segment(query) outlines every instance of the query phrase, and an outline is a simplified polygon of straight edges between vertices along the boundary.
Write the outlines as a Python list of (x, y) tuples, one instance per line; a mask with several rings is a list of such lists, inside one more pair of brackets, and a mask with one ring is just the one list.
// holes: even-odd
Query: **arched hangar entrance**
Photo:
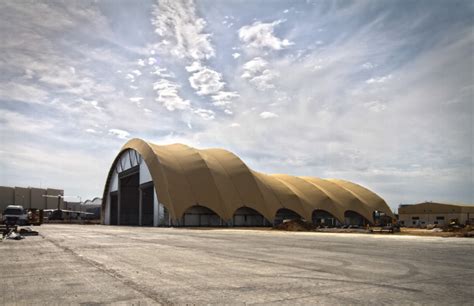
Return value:
[(271, 224), (264, 216), (255, 210), (251, 208), (247, 207), (239, 207), (235, 212), (233, 216), (233, 226), (242, 227), (251, 227), (270, 226)]
[(280, 208), (276, 213), (274, 220), (274, 226), (278, 225), (282, 223), (286, 220), (301, 220), (302, 218), (299, 214), (292, 210), (285, 208)]
[(184, 226), (197, 227), (201, 226), (202, 227), (209, 227), (222, 226), (225, 224), (223, 220), (216, 213), (210, 209), (204, 206), (198, 205), (194, 205), (186, 210), (183, 215), (182, 220), (182, 225)]
[(312, 214), (312, 222), (314, 225), (321, 226), (334, 227), (339, 225), (340, 224), (338, 220), (330, 213), (324, 210), (314, 210)]
[(155, 187), (148, 169), (140, 154), (134, 150), (129, 149), (122, 152), (115, 162), (112, 174), (109, 178), (105, 210), (104, 224), (113, 225), (167, 226), (170, 225), (170, 218), (167, 208), (159, 202), (156, 196)]
[(345, 219), (345, 224), (350, 225), (366, 226), (367, 224), (371, 224), (370, 223), (367, 219), (357, 212), (348, 210), (344, 213)]

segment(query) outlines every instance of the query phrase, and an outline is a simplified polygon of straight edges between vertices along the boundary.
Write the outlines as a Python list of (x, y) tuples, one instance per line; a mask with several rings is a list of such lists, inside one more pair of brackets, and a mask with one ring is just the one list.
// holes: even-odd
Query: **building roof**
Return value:
[(414, 204), (410, 204), (400, 205), (398, 212), (400, 214), (408, 214), (437, 213), (474, 213), (474, 206), (470, 205), (461, 205), (451, 204), (432, 202), (423, 202), (425, 203)]
[(311, 220), (313, 210), (326, 210), (343, 223), (345, 211), (354, 211), (373, 223), (373, 211), (381, 211), (393, 217), (391, 210), (383, 199), (368, 189), (352, 182), (336, 179), (323, 179), (312, 177), (277, 174), (272, 175), (261, 173), (251, 169), (236, 155), (223, 149), (197, 149), (183, 144), (157, 145), (138, 139), (132, 139), (123, 146), (111, 168), (104, 192), (104, 199), (106, 199), (107, 185), (122, 152), (129, 149), (136, 150), (142, 157), (150, 172), (159, 201), (167, 207), (173, 217), (180, 218), (188, 208), (194, 205), (200, 205), (210, 208), (224, 220), (230, 220), (237, 209), (244, 206), (256, 210), (269, 220), (273, 220), (279, 209), (286, 208), (294, 211), (307, 220)]
[(98, 197), (96, 197), (91, 200), (87, 200), (82, 203), (84, 205), (101, 205), (102, 203), (102, 199)]

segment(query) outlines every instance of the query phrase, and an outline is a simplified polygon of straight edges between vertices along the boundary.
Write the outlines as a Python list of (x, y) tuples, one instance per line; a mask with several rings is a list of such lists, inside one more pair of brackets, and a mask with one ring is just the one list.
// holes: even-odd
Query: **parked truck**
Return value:
[(24, 210), (23, 206), (19, 205), (8, 205), (4, 211), (2, 215), (3, 223), (9, 225), (25, 225), (27, 224), (28, 216), (27, 212)]
[(39, 225), (43, 223), (43, 210), (32, 209), (26, 210), (20, 205), (8, 205), (3, 212), (2, 217), (2, 223), (9, 225)]

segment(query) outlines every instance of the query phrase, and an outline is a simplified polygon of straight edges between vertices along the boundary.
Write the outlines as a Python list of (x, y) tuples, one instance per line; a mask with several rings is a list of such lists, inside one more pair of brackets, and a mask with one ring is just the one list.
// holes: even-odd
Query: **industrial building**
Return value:
[(423, 227), (429, 224), (443, 225), (447, 225), (450, 221), (454, 221), (460, 224), (474, 224), (474, 206), (470, 205), (458, 205), (441, 203), (427, 202), (416, 204), (401, 204), (398, 210), (399, 218), (399, 222), (402, 226), (415, 227)]
[[(57, 209), (58, 205), (58, 195), (64, 196), (64, 191), (60, 189), (47, 188), (21, 187), (14, 187), (0, 186), (0, 212), (4, 210), (9, 205), (22, 205), (26, 209)], [(63, 198), (59, 199), (61, 208), (64, 208)]]
[(157, 145), (138, 139), (132, 139), (125, 144), (113, 162), (105, 184), (102, 208), (102, 223), (112, 225), (173, 226), (269, 226), (280, 223), (285, 219), (299, 218), (317, 224), (333, 226), (343, 224), (365, 225), (374, 223), (376, 216), (383, 215), (393, 218), (391, 210), (383, 199), (371, 191), (357, 184), (343, 180), (293, 176), (281, 174), (277, 175), (269, 175), (252, 170), (237, 155), (222, 149), (196, 149), (183, 144)]

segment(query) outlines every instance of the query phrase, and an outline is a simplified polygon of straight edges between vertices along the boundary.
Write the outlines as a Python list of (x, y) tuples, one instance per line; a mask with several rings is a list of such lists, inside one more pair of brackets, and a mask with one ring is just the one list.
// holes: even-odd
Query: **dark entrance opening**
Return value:
[(314, 210), (312, 214), (312, 221), (314, 225), (332, 227), (334, 227), (338, 224), (337, 220), (333, 215), (326, 211), (322, 210)]
[(133, 167), (119, 174), (119, 178), (120, 206), (120, 225), (139, 225), (139, 171), (138, 167)]
[(184, 213), (183, 218), (183, 226), (222, 226), (223, 224), (221, 219), (215, 212), (208, 208), (203, 206), (196, 205), (191, 207)]
[(110, 194), (110, 224), (113, 225), (117, 225), (118, 223), (118, 193), (116, 192), (114, 192)]
[(352, 211), (347, 211), (344, 213), (345, 219), (345, 224), (348, 225), (353, 225), (364, 226), (370, 223), (369, 222), (369, 221), (361, 215), (359, 213)]
[(262, 215), (253, 209), (248, 207), (241, 207), (235, 211), (233, 218), (233, 225), (236, 226), (248, 227), (249, 226), (269, 226), (270, 224)]
[(142, 215), (142, 223), (140, 223), (144, 226), (153, 226), (154, 208), (154, 191), (153, 184), (154, 183), (151, 182), (143, 184), (140, 186), (142, 193), (142, 209), (141, 207)]
[(374, 224), (378, 226), (386, 226), (392, 224), (392, 218), (388, 215), (383, 212), (379, 211), (374, 211), (372, 217), (373, 215)]
[(275, 216), (274, 222), (274, 226), (281, 224), (285, 220), (300, 220), (302, 219), (300, 215), (289, 209), (283, 208), (278, 210)]

